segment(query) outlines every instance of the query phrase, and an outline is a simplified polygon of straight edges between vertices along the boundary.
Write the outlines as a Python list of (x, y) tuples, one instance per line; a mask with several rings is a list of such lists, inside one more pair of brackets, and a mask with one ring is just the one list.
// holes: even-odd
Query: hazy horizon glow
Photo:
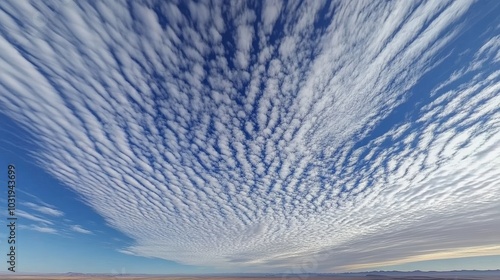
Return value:
[[(370, 270), (385, 267), (435, 267), (437, 262), (454, 268), (450, 260), (469, 257), (496, 260), (500, 254), (500, 20), (500, 4), (494, 1), (317, 1), (148, 1), (4, 1), (0, 3), (0, 111), (4, 133), (1, 165), (12, 161), (22, 165), (27, 183), (18, 213), (25, 221), (21, 229), (29, 237), (45, 241), (38, 250), (61, 250), (57, 258), (67, 265), (52, 268), (59, 271), (93, 269), (76, 261), (95, 256), (94, 271), (107, 271), (98, 258), (120, 260), (130, 266), (129, 271), (193, 272), (274, 272), (297, 273)], [(34, 261), (41, 253), (23, 249), (23, 255)], [(34, 271), (37, 266), (24, 264), (25, 271)]]

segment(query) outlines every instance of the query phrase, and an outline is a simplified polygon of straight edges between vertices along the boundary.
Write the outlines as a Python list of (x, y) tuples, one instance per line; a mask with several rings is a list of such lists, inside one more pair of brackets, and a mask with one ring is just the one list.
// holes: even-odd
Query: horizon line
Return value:
[(473, 272), (477, 273), (500, 272), (500, 268), (498, 269), (476, 270), (472, 269), (460, 270), (414, 270), (410, 271), (396, 270), (378, 270), (355, 272), (336, 272), (314, 273), (296, 273), (274, 272), (264, 273), (266, 272), (258, 273), (245, 272), (237, 273), (222, 273), (182, 274), (179, 273), (173, 274), (125, 273), (114, 273), (70, 272), (51, 273), (51, 272), (42, 273), (32, 272), (16, 272), (14, 273), (6, 271), (0, 271), (0, 276), (10, 275), (11, 276), (25, 276), (48, 275), (66, 275), (64, 276), (72, 275), (77, 276), (81, 275), (118, 276), (156, 276), (179, 277), (190, 277), (194, 276), (199, 277), (236, 276), (240, 276), (249, 275), (258, 276), (260, 275), (268, 277), (283, 277), (283, 275), (297, 276), (304, 275), (330, 276), (334, 275), (357, 274), (389, 273), (462, 273)]

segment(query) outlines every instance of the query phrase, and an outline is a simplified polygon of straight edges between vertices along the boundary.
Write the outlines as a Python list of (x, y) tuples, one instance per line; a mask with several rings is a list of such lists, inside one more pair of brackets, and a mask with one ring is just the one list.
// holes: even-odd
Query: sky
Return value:
[(417, 1), (120, 1), (47, 1), (0, 1), (0, 156), (1, 212), (0, 249), (3, 259), (0, 271), (7, 271), (7, 165), (16, 166), (16, 270), (22, 273), (48, 272), (197, 274), (212, 273), (311, 273), (386, 270), (500, 269), (500, 17), (500, 1)]

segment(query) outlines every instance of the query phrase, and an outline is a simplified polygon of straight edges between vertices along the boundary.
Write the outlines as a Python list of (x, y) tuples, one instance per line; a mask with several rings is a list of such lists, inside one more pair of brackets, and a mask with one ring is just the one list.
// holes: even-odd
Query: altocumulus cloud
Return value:
[[(37, 161), (44, 169), (79, 193), (110, 225), (136, 240), (134, 245), (119, 250), (134, 255), (163, 258), (189, 264), (278, 271), (311, 263), (310, 270), (354, 269), (424, 258), (458, 257), (476, 249), (477, 254), (500, 254), (500, 194), (499, 74), (499, 38), (488, 36), (468, 51), (470, 64), (451, 71), (431, 90), (426, 104), (414, 108), (411, 115), (382, 130), (374, 130), (417, 93), (413, 90), (426, 73), (439, 66), (438, 58), (467, 28), (463, 18), (476, 5), (471, 1), (286, 1), (264, 1), (262, 5), (246, 1), (208, 1), (174, 3), (166, 1), (97, 1), (53, 2), (3, 1), (0, 5), (0, 103), (2, 111), (30, 131), (38, 144)], [(87, 231), (76, 226), (72, 230)]]

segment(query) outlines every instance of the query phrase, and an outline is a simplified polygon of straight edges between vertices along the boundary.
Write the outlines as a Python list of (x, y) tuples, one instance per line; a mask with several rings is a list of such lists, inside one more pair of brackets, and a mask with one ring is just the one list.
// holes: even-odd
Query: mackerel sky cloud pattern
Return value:
[[(463, 1), (240, 1), (63, 1), (6, 1), (0, 4), (0, 104), (2, 111), (30, 133), (38, 147), (33, 152), (39, 166), (73, 190), (111, 226), (133, 239), (133, 245), (116, 249), (133, 255), (161, 258), (186, 264), (252, 271), (256, 266), (266, 271), (281, 271), (310, 262), (317, 271), (353, 270), (420, 260), (482, 255), (500, 255), (500, 21), (496, 18), (472, 43), (462, 46), (471, 27), (500, 9), (493, 1), (487, 15), (476, 11), (485, 2)], [(63, 214), (36, 204), (29, 207), (53, 218)], [(75, 224), (71, 230), (89, 235), (93, 232)]]

